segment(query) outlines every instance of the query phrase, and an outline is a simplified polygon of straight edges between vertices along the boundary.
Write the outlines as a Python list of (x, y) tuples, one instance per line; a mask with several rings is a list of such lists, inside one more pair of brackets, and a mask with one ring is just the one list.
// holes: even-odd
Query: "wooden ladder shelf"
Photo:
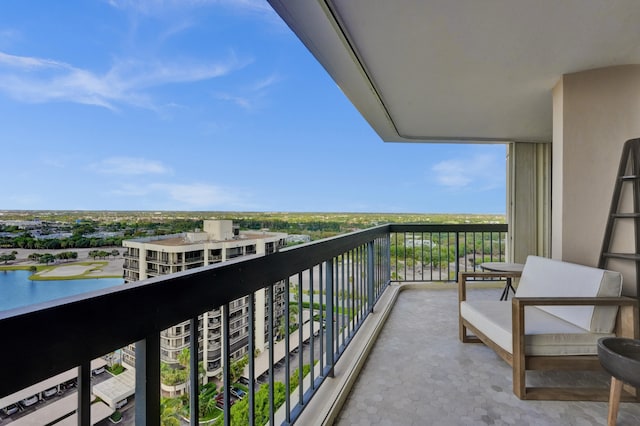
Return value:
[[(599, 260), (598, 267), (605, 269), (609, 260), (614, 259), (635, 262), (636, 284), (637, 290), (640, 279), (640, 138), (627, 140), (623, 147), (608, 218)], [(614, 227), (618, 220), (632, 220), (634, 225), (635, 252), (629, 253), (613, 252)], [(633, 197), (633, 212), (621, 212), (620, 200), (623, 194), (624, 185), (631, 185)]]

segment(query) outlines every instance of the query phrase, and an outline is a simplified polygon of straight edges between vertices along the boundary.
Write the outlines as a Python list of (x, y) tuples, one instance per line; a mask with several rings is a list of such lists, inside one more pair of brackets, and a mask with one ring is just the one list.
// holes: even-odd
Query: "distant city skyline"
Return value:
[(265, 2), (257, 0), (110, 0), (50, 2), (25, 1), (0, 3), (0, 143), (3, 184), (0, 188), (0, 210), (113, 210), (460, 213), (505, 214), (506, 145), (427, 144), (383, 143), (313, 57)]

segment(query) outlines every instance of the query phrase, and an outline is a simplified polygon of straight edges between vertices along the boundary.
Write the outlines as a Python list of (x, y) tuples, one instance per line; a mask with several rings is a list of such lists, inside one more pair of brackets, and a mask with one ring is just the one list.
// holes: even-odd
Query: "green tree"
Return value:
[[(269, 388), (268, 384), (263, 384), (255, 394), (255, 424), (259, 426), (265, 425), (269, 420)], [(231, 425), (238, 426), (249, 424), (248, 398), (245, 398), (238, 402), (231, 407)], [(276, 410), (285, 402), (285, 385), (280, 382), (274, 382), (274, 405)], [(221, 415), (215, 422), (215, 426), (221, 426), (225, 422)]]
[[(296, 368), (290, 377), (290, 391), (292, 392), (296, 389), (298, 385), (299, 375), (299, 370), (300, 369)], [(304, 377), (309, 374), (310, 370), (311, 369), (310, 364), (307, 364), (303, 365), (303, 377)]]
[(230, 375), (231, 383), (235, 383), (242, 375), (245, 367), (248, 363), (248, 355), (245, 356), (231, 364)]
[(216, 408), (216, 401), (212, 394), (207, 394), (201, 393), (199, 396), (199, 401), (198, 405), (199, 411), (199, 418), (203, 418), (211, 415), (215, 412)]
[(10, 254), (4, 253), (0, 254), (0, 261), (3, 261), (5, 265), (6, 264), (10, 261), (15, 260), (16, 258), (15, 253), (14, 255), (13, 252)]
[(55, 257), (52, 254), (46, 253), (39, 257), (38, 261), (41, 263), (48, 264), (55, 261)]
[(160, 422), (161, 426), (180, 426), (180, 422), (177, 415), (181, 407), (181, 403), (178, 399), (161, 397), (160, 404)]

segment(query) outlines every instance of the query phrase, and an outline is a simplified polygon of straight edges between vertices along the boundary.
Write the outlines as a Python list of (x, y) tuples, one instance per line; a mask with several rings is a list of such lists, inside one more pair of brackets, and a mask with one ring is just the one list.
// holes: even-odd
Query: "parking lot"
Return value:
[[(4, 410), (0, 410), (0, 425), (10, 424), (21, 418), (35, 413), (44, 408), (69, 396), (77, 393), (76, 384), (76, 379), (68, 381), (58, 387), (60, 389), (49, 389), (44, 391), (39, 395), (27, 398), (19, 403), (13, 405), (8, 415)], [(92, 384), (97, 384), (112, 377), (103, 370), (103, 372), (92, 377)]]

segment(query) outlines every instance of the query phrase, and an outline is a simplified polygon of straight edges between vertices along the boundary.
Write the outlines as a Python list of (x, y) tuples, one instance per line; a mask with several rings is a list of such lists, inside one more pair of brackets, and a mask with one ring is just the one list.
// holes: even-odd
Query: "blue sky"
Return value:
[(382, 142), (313, 57), (265, 2), (257, 0), (73, 0), (57, 1), (7, 0), (0, 2), (0, 171), (0, 209), (34, 209), (366, 212), (433, 213), (505, 213), (505, 145), (411, 144)]

